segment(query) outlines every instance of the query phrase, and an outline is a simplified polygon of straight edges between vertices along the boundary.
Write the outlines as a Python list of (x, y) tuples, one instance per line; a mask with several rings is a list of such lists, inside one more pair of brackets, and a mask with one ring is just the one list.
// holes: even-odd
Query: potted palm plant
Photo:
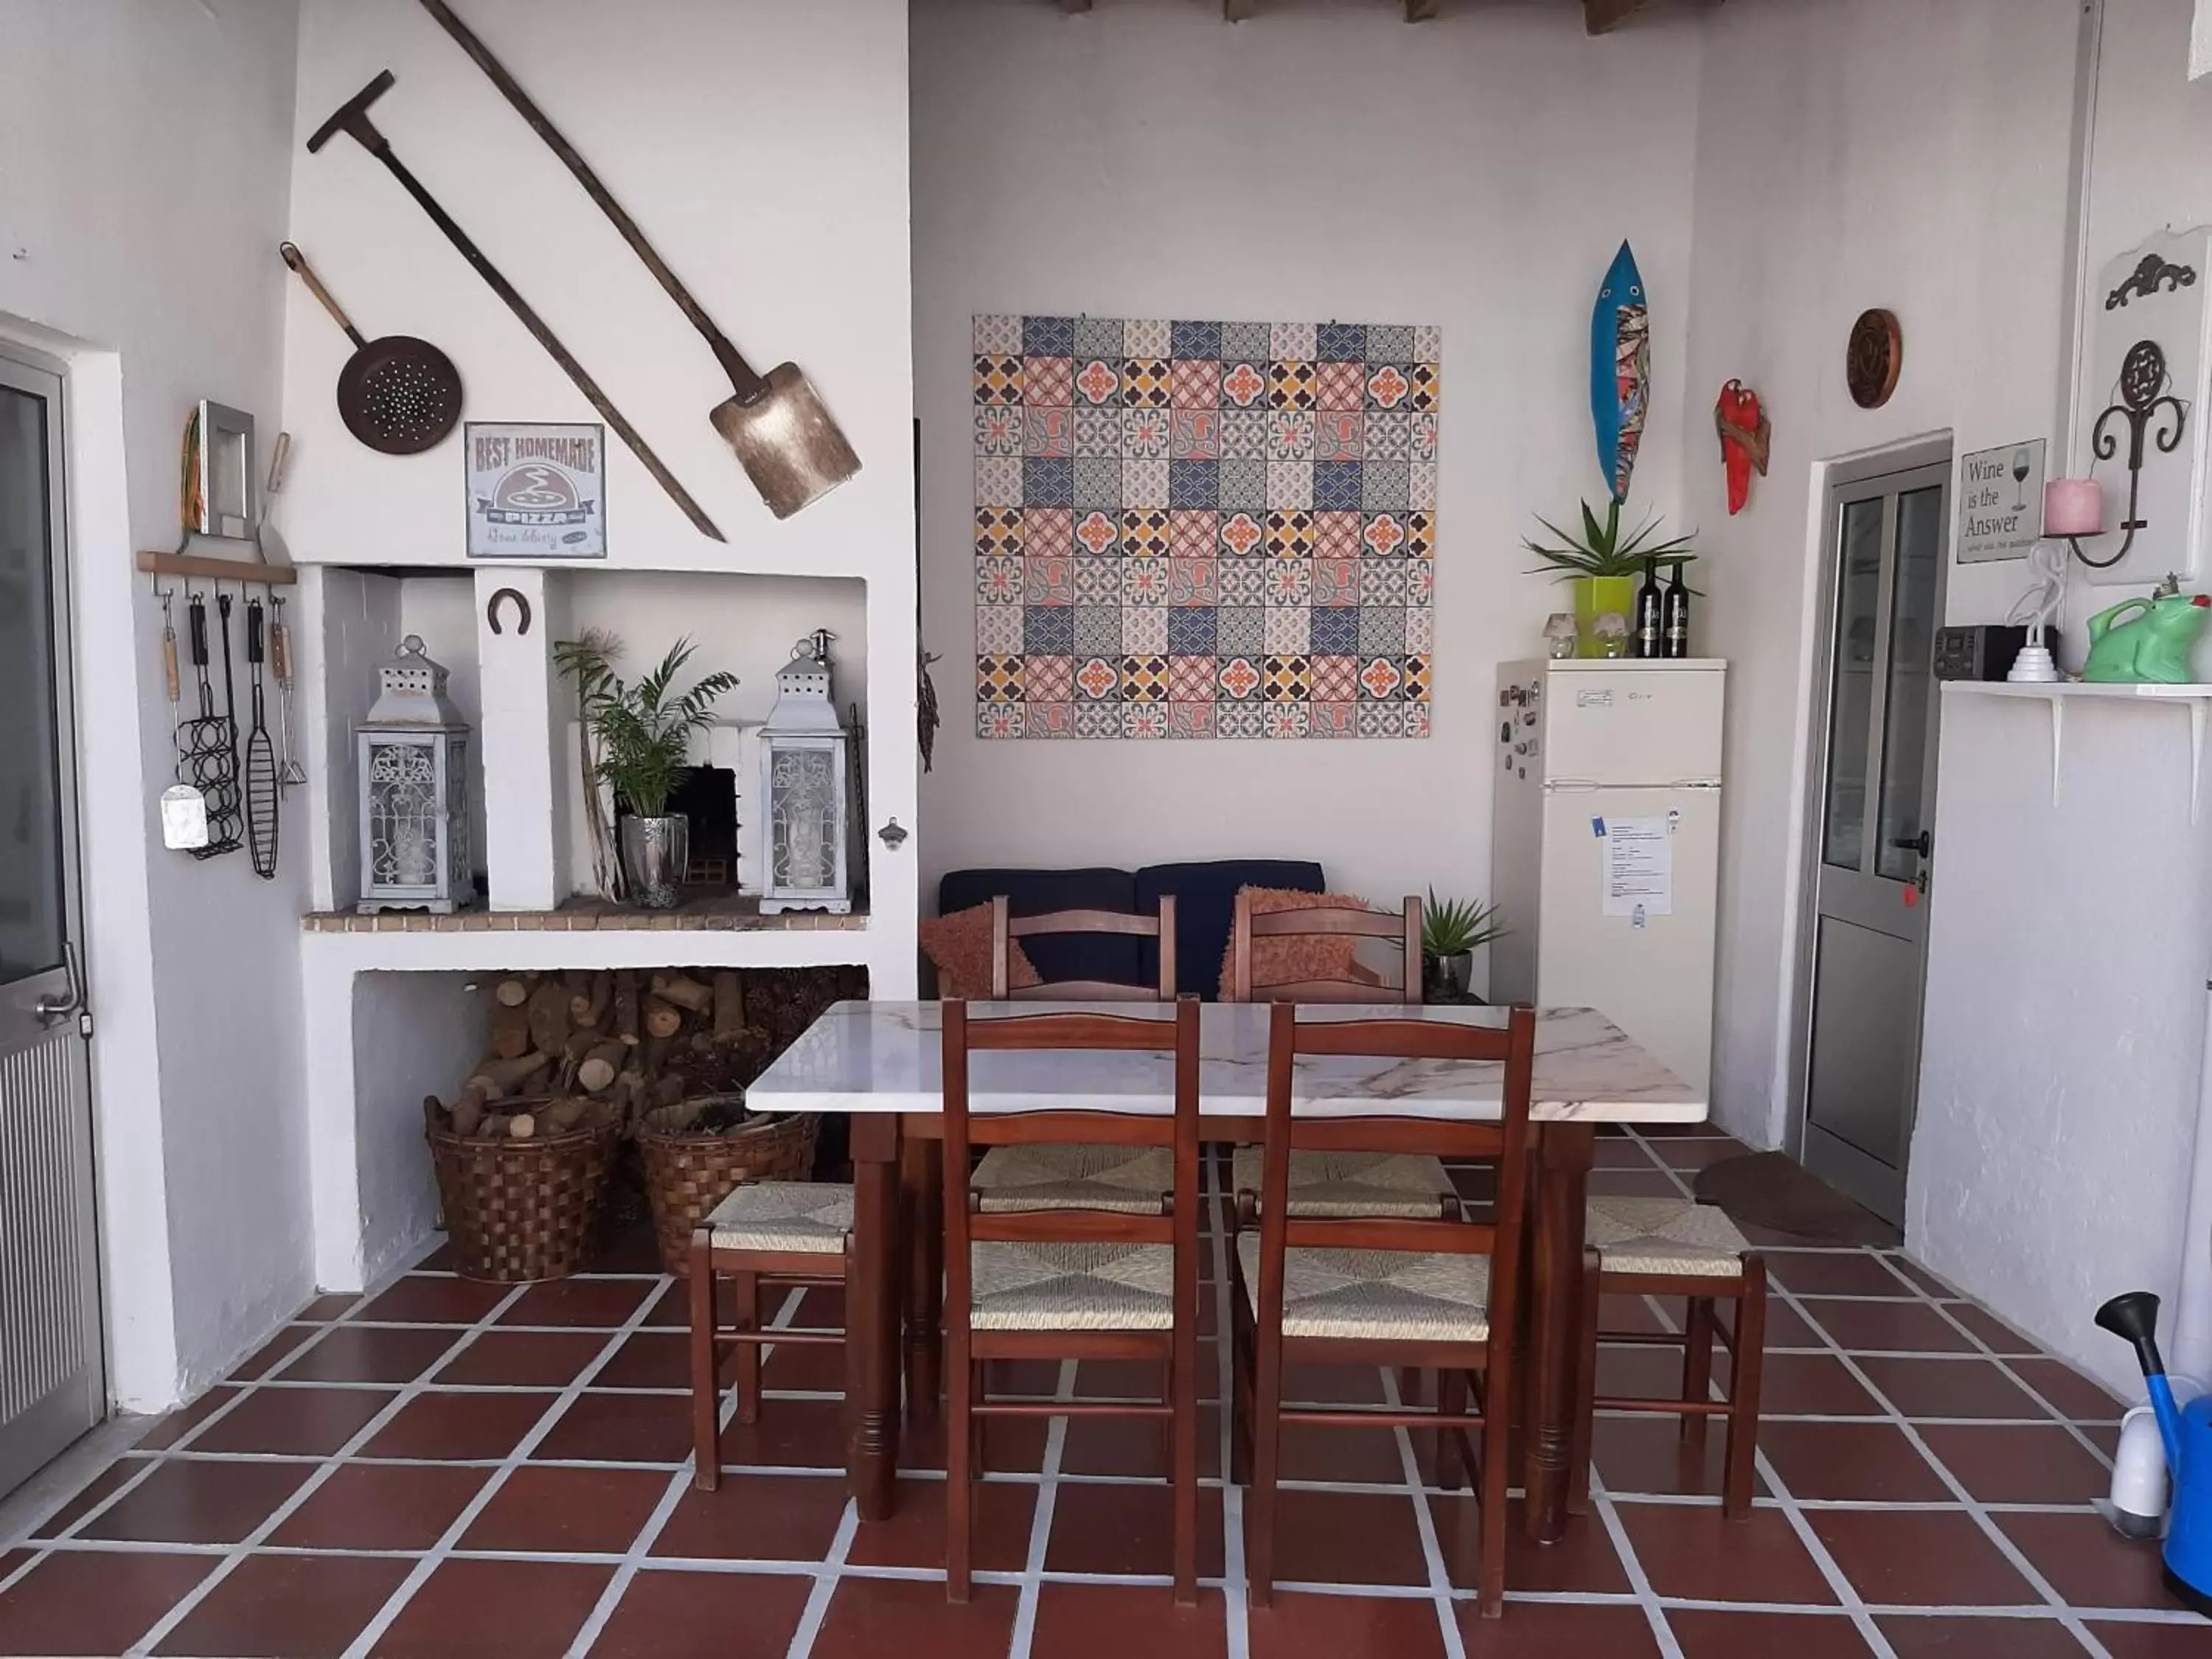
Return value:
[(1433, 1000), (1457, 1000), (1468, 995), (1474, 951), (1510, 931), (1499, 924), (1498, 906), (1460, 900), (1439, 901), (1431, 887), (1423, 912), (1422, 933), (1425, 995)]
[(714, 702), (739, 683), (736, 676), (723, 671), (702, 676), (681, 696), (674, 695), (674, 683), (696, 648), (688, 639), (678, 639), (656, 666), (634, 684), (623, 680), (612, 667), (621, 651), (619, 641), (605, 634), (587, 634), (582, 640), (557, 642), (554, 652), (560, 671), (577, 684), (588, 763), (597, 781), (611, 787), (617, 806), (621, 860), (631, 900), (644, 908), (673, 908), (689, 862), (689, 819), (668, 811), (669, 798), (687, 769), (692, 735), (711, 724)]
[(1615, 613), (1626, 618), (1634, 607), (1637, 577), (1647, 558), (1680, 566), (1698, 556), (1688, 546), (1696, 532), (1656, 540), (1661, 522), (1656, 517), (1626, 536), (1621, 530), (1620, 501), (1613, 500), (1601, 520), (1586, 502), (1581, 504), (1582, 526), (1579, 538), (1540, 517), (1539, 522), (1556, 540), (1551, 545), (1527, 538), (1522, 545), (1544, 562), (1528, 574), (1550, 574), (1572, 586), (1577, 634), (1577, 656), (1601, 656), (1595, 624), (1599, 617)]

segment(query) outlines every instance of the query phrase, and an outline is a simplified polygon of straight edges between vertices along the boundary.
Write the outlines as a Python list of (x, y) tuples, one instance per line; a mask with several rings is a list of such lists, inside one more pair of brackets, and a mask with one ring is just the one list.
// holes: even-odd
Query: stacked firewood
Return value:
[(434, 1097), (425, 1104), (433, 1126), (465, 1136), (528, 1139), (587, 1127), (632, 1133), (647, 1114), (696, 1100), (701, 1103), (699, 1132), (735, 1127), (746, 1121), (742, 1091), (765, 1063), (771, 1032), (747, 1022), (744, 979), (734, 969), (706, 974), (605, 969), (515, 973), (492, 982), (486, 1054), (466, 1075), (450, 1108)]

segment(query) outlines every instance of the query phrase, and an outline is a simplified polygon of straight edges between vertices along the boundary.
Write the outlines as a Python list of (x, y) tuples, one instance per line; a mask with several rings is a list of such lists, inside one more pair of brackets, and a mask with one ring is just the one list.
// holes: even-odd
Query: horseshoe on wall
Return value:
[(532, 613), (529, 600), (522, 592), (511, 587), (501, 587), (495, 592), (487, 601), (486, 619), (493, 635), (503, 634), (500, 616), (501, 601), (511, 599), (519, 612), (515, 630), (518, 637), (528, 635), (532, 625)]

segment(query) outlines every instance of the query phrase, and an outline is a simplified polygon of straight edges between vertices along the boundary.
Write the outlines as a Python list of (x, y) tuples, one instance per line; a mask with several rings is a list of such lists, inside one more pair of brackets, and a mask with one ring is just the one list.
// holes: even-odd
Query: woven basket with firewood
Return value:
[(779, 974), (754, 975), (762, 1024), (748, 1022), (745, 975), (731, 969), (704, 975), (627, 969), (513, 974), (493, 981), (486, 1055), (469, 1073), (450, 1109), (431, 1102), (431, 1144), (439, 1151), (441, 1192), (458, 1249), (466, 1235), (472, 1261), (548, 1260), (535, 1246), (502, 1246), (498, 1240), (519, 1224), (515, 1203), (482, 1182), (447, 1181), (446, 1166), (470, 1158), (486, 1167), (519, 1172), (532, 1162), (526, 1149), (543, 1148), (547, 1166), (576, 1155), (576, 1139), (599, 1147), (595, 1205), (605, 1200), (614, 1150), (624, 1138), (635, 1139), (643, 1158), (647, 1195), (656, 1223), (687, 1232), (697, 1216), (744, 1179), (805, 1178), (812, 1156), (814, 1122), (750, 1118), (743, 1108), (744, 1091), (773, 1053), (842, 989), (842, 975), (802, 985)]
[(748, 1115), (741, 1092), (683, 1102), (649, 1112), (636, 1131), (663, 1268), (678, 1276), (687, 1275), (691, 1234), (708, 1212), (739, 1185), (756, 1181), (804, 1181), (811, 1172), (819, 1119), (811, 1115)]
[(595, 1244), (618, 1139), (611, 1121), (544, 1097), (510, 1097), (496, 1113), (471, 1115), (465, 1097), (450, 1112), (434, 1097), (426, 1101), (426, 1128), (456, 1271), (463, 1278), (513, 1284), (566, 1277), (583, 1267)]

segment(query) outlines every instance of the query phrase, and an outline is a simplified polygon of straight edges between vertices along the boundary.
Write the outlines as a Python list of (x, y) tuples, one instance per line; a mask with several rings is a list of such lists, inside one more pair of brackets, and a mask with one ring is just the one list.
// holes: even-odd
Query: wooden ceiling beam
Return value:
[(1610, 31), (1642, 7), (1646, 0), (1583, 0), (1586, 33), (1593, 37)]

